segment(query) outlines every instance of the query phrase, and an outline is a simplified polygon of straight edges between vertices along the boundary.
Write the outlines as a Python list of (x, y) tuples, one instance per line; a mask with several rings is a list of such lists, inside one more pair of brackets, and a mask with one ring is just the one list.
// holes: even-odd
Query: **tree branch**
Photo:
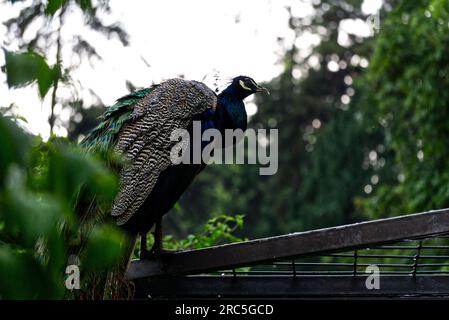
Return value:
[[(67, 6), (66, 2), (61, 8), (59, 16), (59, 26), (57, 32), (57, 45), (56, 58), (56, 62), (59, 66), (61, 63), (62, 40), (61, 32), (64, 21), (64, 15), (66, 11)], [(55, 80), (52, 93), (51, 104), (51, 113), (49, 119), (50, 131), (50, 135), (52, 135), (54, 130), (55, 118), (54, 110), (57, 102), (57, 93), (59, 82), (59, 74)]]

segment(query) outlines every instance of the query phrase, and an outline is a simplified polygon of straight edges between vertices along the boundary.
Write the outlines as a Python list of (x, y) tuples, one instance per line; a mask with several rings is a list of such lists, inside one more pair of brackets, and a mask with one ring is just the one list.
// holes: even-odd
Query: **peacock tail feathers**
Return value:
[(125, 123), (128, 122), (136, 104), (159, 85), (153, 85), (153, 86), (136, 91), (118, 99), (115, 104), (108, 108), (107, 109), (102, 116), (100, 124), (95, 128), (92, 131), (79, 145), (86, 148), (90, 151), (94, 150), (96, 151), (105, 152), (112, 149), (117, 141), (119, 132)]
[[(86, 149), (90, 154), (95, 156), (114, 172), (118, 174), (123, 166), (124, 162), (122, 156), (114, 151), (114, 147), (117, 141), (122, 127), (128, 122), (136, 104), (153, 90), (157, 85), (143, 89), (131, 93), (118, 99), (115, 104), (107, 108), (103, 114), (100, 122), (80, 144), (80, 146)], [(70, 248), (71, 252), (82, 259), (84, 255), (88, 237), (95, 226), (105, 223), (114, 223), (110, 213), (112, 203), (103, 201), (97, 198), (95, 194), (91, 190), (81, 187), (76, 196), (74, 208), (80, 222), (80, 227), (78, 231), (78, 238), (70, 244)], [(97, 299), (102, 299), (103, 286), (105, 288), (106, 277), (111, 277), (101, 272), (94, 272), (83, 276), (89, 284), (88, 286), (89, 290), (82, 291), (82, 296), (86, 298)], [(115, 281), (122, 281), (121, 277), (116, 277)]]

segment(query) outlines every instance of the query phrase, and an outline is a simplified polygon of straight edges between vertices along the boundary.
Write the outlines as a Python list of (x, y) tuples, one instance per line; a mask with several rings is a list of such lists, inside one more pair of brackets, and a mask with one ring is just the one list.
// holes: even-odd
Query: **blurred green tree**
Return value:
[(449, 168), (446, 159), (446, 142), (449, 136), (449, 93), (447, 89), (449, 82), (449, 42), (447, 26), (449, 19), (449, 2), (440, 0), (431, 1), (399, 1), (382, 26), (368, 72), (363, 80), (370, 88), (366, 100), (365, 111), (376, 124), (381, 124), (388, 139), (388, 146), (394, 153), (394, 160), (397, 167), (395, 179), (383, 185), (368, 199), (359, 201), (360, 208), (368, 217), (373, 218), (447, 207), (449, 206)]
[[(28, 135), (11, 120), (0, 116), (0, 141), (4, 149), (0, 156), (0, 270), (0, 297), (4, 299), (56, 299), (77, 296), (82, 292), (85, 298), (90, 298), (91, 289), (88, 274), (103, 271), (113, 267), (120, 261), (123, 250), (123, 237), (119, 230), (111, 225), (96, 225), (87, 233), (73, 210), (73, 205), (77, 191), (82, 187), (96, 191), (98, 202), (111, 203), (117, 188), (117, 179), (94, 158), (61, 139), (54, 139), (45, 143), (39, 138)], [(81, 291), (68, 291), (65, 285), (66, 267), (75, 262), (81, 269)], [(85, 237), (85, 249), (81, 252), (72, 250), (81, 237)], [(69, 260), (70, 254), (78, 254), (78, 262)]]

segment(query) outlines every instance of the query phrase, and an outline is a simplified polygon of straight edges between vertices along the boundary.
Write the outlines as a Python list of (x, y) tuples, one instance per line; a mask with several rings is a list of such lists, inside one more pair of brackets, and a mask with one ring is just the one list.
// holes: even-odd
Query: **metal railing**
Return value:
[(393, 244), (360, 248), (349, 251), (308, 256), (284, 260), (273, 261), (244, 268), (230, 269), (209, 273), (216, 275), (250, 276), (255, 275), (301, 276), (308, 275), (366, 275), (365, 271), (368, 266), (374, 265), (378, 267), (383, 275), (407, 275), (411, 276), (422, 275), (449, 275), (449, 237), (444, 235), (415, 240), (407, 239)]
[[(393, 274), (446, 273), (446, 261), (449, 257), (449, 251), (444, 254), (439, 252), (448, 248), (449, 218), (449, 208), (429, 212), (359, 223), (268, 238), (201, 249), (181, 251), (165, 254), (157, 260), (137, 260), (132, 262), (125, 276), (130, 280), (142, 278), (172, 275), (189, 275), (222, 270), (236, 274), (241, 271), (236, 268), (251, 268), (252, 274), (277, 272), (281, 274), (288, 272), (294, 275), (315, 273), (320, 271), (316, 268), (324, 263), (330, 267), (347, 269), (326, 271), (322, 273), (351, 274), (356, 275), (367, 265), (375, 263), (384, 264), (382, 269)], [(438, 270), (425, 270), (424, 267), (437, 267)], [(272, 269), (260, 268), (264, 265), (269, 265)], [(398, 270), (387, 271), (395, 266)], [(314, 262), (311, 257), (320, 257)], [(290, 266), (289, 270), (280, 268)]]

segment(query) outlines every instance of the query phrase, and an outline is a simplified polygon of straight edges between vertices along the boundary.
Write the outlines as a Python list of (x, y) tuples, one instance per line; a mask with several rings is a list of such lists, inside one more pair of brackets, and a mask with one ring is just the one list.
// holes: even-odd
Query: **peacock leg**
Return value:
[(162, 218), (156, 222), (153, 233), (154, 239), (154, 243), (151, 249), (149, 251), (147, 248), (146, 240), (147, 236), (146, 234), (142, 235), (141, 235), (140, 258), (142, 260), (150, 260), (159, 258), (159, 257), (165, 253), (162, 247)]
[(163, 248), (162, 247), (162, 217), (156, 221), (155, 227), (153, 235), (154, 235), (154, 242), (151, 252), (155, 254), (156, 256), (161, 253)]
[(140, 258), (141, 260), (146, 259), (150, 256), (149, 252), (147, 248), (147, 235), (146, 233), (141, 235), (140, 252)]

